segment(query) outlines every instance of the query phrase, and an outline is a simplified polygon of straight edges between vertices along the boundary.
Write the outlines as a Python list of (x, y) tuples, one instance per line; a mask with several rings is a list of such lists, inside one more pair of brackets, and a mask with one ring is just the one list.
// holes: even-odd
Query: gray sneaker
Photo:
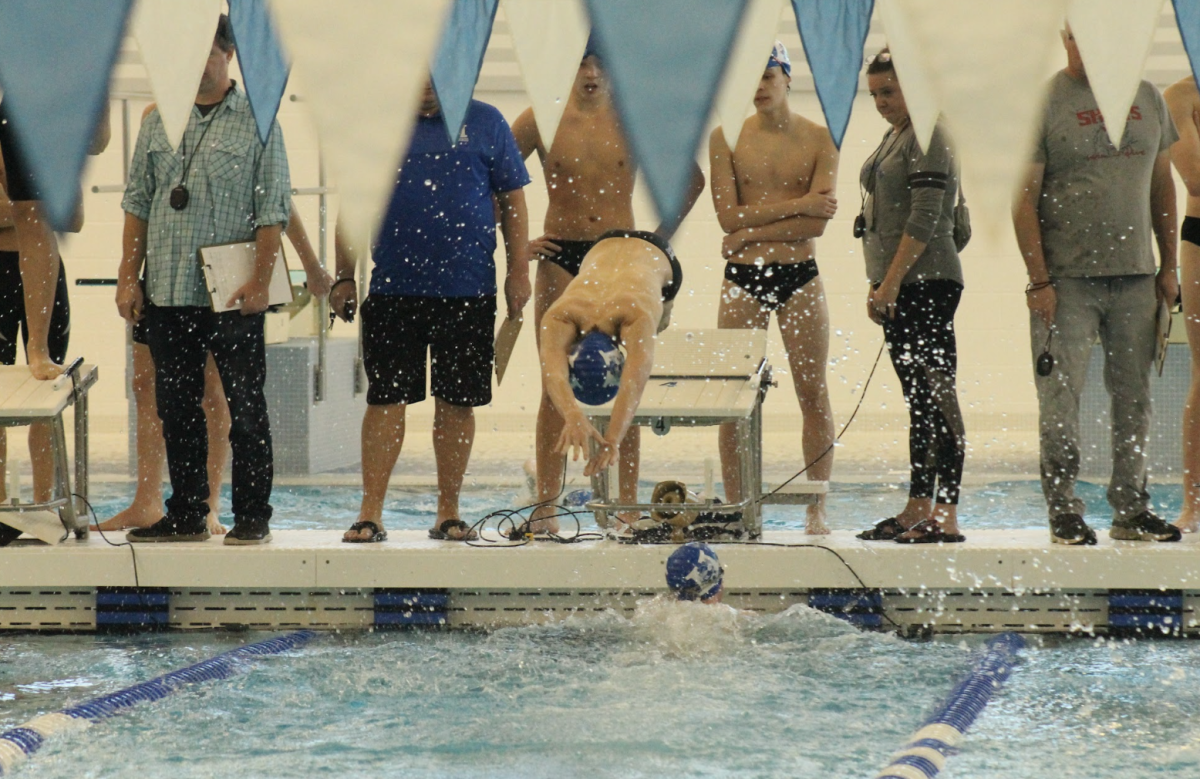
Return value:
[(1115, 540), (1170, 542), (1180, 542), (1182, 534), (1180, 530), (1147, 510), (1131, 518), (1124, 520), (1114, 520), (1108, 536)]
[(1079, 514), (1065, 513), (1053, 517), (1050, 521), (1051, 539), (1053, 543), (1071, 545), (1095, 545), (1097, 541), (1094, 531), (1088, 526)]

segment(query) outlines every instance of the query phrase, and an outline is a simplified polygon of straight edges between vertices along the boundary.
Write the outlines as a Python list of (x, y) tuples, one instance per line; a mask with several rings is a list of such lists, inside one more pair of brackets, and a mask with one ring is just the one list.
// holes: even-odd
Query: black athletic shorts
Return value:
[(494, 362), (495, 296), (471, 298), (444, 298), (384, 295), (368, 295), (361, 308), (364, 358), (368, 382), (367, 402), (371, 405), (411, 404), (425, 399), (427, 352), (431, 358), (431, 395), (457, 406), (482, 406), (491, 403), (491, 374)]
[[(0, 251), (0, 364), (9, 365), (15, 364), (17, 352), (17, 338), (19, 332), (24, 344), (28, 342), (28, 326), (25, 314), (24, 292), (19, 269), (19, 256), (18, 252)], [(60, 259), (58, 276), (48, 338), (48, 349), (51, 360), (61, 364), (65, 359), (68, 347), (70, 330), (70, 310), (65, 270)]]

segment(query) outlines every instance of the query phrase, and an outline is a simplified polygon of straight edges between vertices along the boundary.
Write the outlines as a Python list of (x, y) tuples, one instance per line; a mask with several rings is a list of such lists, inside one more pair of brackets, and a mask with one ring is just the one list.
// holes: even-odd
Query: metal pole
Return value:
[[(315, 401), (322, 402), (327, 396), (327, 347), (329, 307), (328, 297), (322, 297), (318, 303), (318, 342), (314, 397)], [(318, 196), (319, 210), (318, 231), (319, 235), (319, 264), (323, 269), (327, 267), (327, 209), (326, 176), (323, 155), (318, 148), (319, 192)]]

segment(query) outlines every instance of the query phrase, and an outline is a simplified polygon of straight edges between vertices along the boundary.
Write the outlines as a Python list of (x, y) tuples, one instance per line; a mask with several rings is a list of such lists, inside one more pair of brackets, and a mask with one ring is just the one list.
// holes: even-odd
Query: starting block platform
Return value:
[[(0, 550), (0, 629), (66, 631), (156, 628), (260, 628), (369, 629), (409, 626), (488, 628), (541, 622), (608, 610), (630, 613), (642, 599), (665, 594), (664, 563), (675, 545), (634, 545), (611, 540), (565, 544), (540, 541), (507, 548), (486, 548), (429, 540), (424, 531), (391, 531), (387, 543), (342, 544), (340, 530), (279, 530), (270, 545), (227, 548), (217, 537), (206, 542), (109, 546), (97, 534), (51, 546), (22, 540)], [(762, 542), (715, 544), (725, 571), (725, 604), (757, 612), (778, 612), (802, 603), (863, 627), (909, 633), (1021, 633), (1200, 636), (1200, 537), (1188, 536), (1179, 544), (1114, 542), (1104, 537), (1096, 547), (1052, 546), (1045, 530), (971, 530), (965, 544), (922, 545), (862, 542), (845, 530), (821, 537), (769, 529)]]

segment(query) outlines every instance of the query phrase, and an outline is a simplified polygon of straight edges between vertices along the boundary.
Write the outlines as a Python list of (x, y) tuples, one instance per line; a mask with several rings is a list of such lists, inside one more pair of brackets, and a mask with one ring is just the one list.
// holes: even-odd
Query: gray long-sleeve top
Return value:
[(868, 278), (873, 285), (882, 282), (895, 256), (904, 232), (928, 246), (903, 280), (902, 284), (931, 279), (948, 279), (963, 283), (961, 265), (953, 239), (954, 215), (959, 183), (952, 150), (945, 132), (940, 124), (934, 129), (927, 153), (921, 151), (910, 122), (898, 135), (887, 137), (876, 152), (867, 159), (860, 173), (860, 182), (867, 195), (864, 211), (867, 229), (863, 240)]

